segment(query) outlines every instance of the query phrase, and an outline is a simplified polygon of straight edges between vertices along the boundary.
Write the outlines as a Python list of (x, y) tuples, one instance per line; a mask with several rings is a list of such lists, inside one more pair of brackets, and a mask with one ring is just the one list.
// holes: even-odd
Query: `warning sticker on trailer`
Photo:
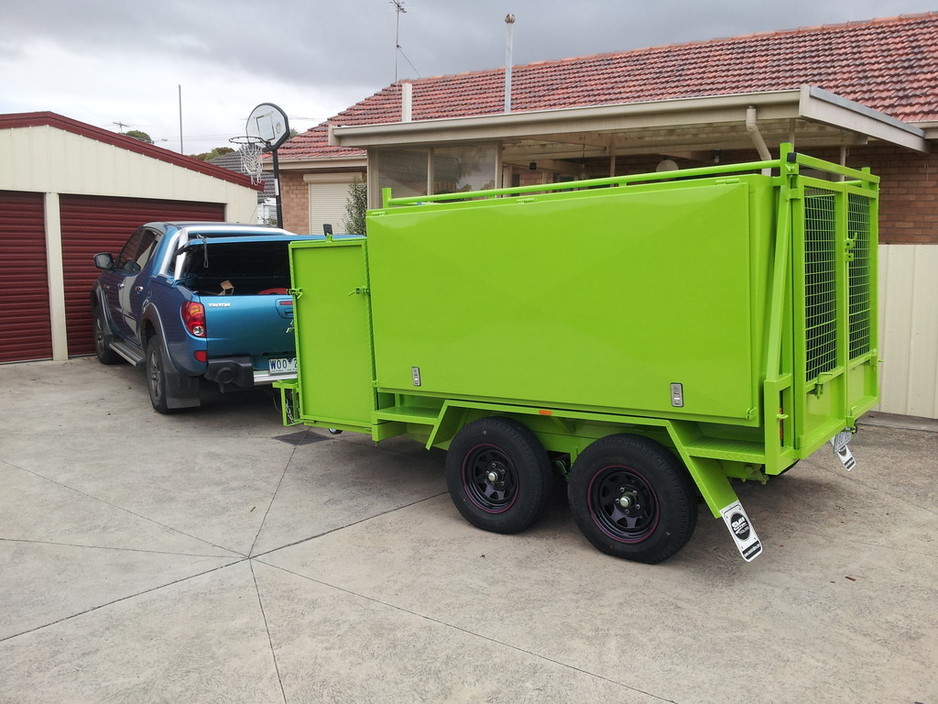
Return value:
[(720, 510), (729, 531), (733, 538), (742, 557), (748, 562), (756, 558), (762, 551), (762, 545), (741, 503), (737, 501)]
[(852, 470), (856, 464), (856, 462), (848, 446), (853, 434), (849, 430), (840, 432), (835, 437), (830, 440), (834, 453), (841, 462), (847, 471)]

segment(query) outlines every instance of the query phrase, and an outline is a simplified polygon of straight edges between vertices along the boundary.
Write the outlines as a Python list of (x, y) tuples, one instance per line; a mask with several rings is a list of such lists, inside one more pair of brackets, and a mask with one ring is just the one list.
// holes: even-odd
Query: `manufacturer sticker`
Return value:
[(412, 369), (412, 376), (413, 386), (417, 387), (421, 386), (421, 377), (420, 368), (415, 365)]
[(732, 537), (743, 559), (749, 562), (756, 558), (762, 551), (762, 545), (741, 503), (737, 501), (720, 510), (721, 514)]

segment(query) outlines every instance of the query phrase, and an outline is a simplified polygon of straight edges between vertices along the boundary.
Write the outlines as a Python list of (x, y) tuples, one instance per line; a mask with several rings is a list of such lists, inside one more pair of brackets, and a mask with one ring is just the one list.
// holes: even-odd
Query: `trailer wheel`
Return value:
[(548, 456), (538, 438), (521, 423), (504, 417), (486, 417), (466, 425), (455, 435), (447, 454), (445, 470), (448, 489), (455, 506), (467, 521), (478, 528), (499, 533), (517, 533), (531, 526), (548, 504), (553, 484), (553, 475)]
[(678, 552), (689, 540), (696, 525), (698, 511), (695, 488), (687, 471), (671, 452), (656, 442), (640, 436), (623, 434), (608, 436), (592, 443), (576, 460), (569, 475), (568, 498), (572, 514), (583, 535), (600, 551), (621, 558), (652, 564), (663, 561)]

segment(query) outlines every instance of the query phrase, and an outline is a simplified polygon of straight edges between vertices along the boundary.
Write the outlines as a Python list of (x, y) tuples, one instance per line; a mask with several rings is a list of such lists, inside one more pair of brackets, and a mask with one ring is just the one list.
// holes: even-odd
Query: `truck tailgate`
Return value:
[(255, 370), (267, 371), (270, 358), (295, 358), (295, 346), (292, 329), (293, 315), (293, 297), (281, 295), (231, 295), (233, 296), (201, 297), (205, 308), (208, 354), (210, 359), (230, 356), (251, 355)]

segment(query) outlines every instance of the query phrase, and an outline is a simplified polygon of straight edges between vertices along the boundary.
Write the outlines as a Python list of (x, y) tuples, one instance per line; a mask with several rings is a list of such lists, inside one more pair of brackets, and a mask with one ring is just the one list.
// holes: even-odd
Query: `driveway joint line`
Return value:
[(507, 648), (556, 665), (563, 668), (572, 670), (596, 679), (604, 681), (627, 690), (645, 695), (669, 704), (679, 704), (673, 700), (662, 697), (584, 669), (497, 639), (467, 629), (412, 610), (323, 581), (265, 561), (259, 561), (264, 565), (294, 576), (375, 604), (379, 605), (425, 620), (443, 627), (452, 629), (473, 637), (480, 638), (496, 645)]
[(287, 704), (287, 698), (283, 682), (279, 668), (279, 664), (277, 658), (264, 605), (253, 564), (254, 561), (249, 559), (249, 563), (260, 610), (264, 623), (268, 642), (273, 662), (284, 703)]
[(154, 519), (148, 517), (99, 497), (73, 487), (29, 469), (5, 462), (9, 466), (32, 475), (40, 479), (51, 483), (70, 491), (135, 517), (199, 542), (243, 558), (248, 556), (242, 553), (211, 542), (197, 536), (190, 534)]
[(220, 571), (241, 563), (250, 558), (243, 557), (233, 562), (194, 574), (163, 584), (115, 599), (83, 610), (45, 624), (40, 625), (12, 635), (0, 637), (0, 643), (52, 627), (108, 607), (191, 580), (200, 577)]
[[(20, 543), (58, 547), (104, 550), (152, 554), (172, 556), (223, 559), (231, 559), (233, 554), (205, 554), (164, 550), (154, 550), (139, 548), (122, 547), (118, 546), (96, 545), (55, 541), (0, 537), (0, 542)], [(247, 557), (238, 554), (234, 554), (240, 557)]]

